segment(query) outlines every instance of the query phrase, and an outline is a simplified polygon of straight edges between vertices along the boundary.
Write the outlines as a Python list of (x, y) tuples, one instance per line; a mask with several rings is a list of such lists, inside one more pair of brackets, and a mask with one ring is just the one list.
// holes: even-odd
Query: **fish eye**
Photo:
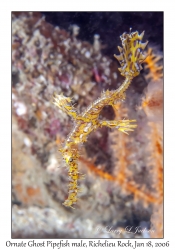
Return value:
[(74, 159), (70, 157), (69, 160), (69, 162), (72, 162), (73, 160)]

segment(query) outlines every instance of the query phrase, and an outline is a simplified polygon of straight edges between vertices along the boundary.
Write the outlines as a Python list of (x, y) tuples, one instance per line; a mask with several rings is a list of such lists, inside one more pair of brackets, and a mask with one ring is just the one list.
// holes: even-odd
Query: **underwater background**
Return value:
[[(12, 12), (12, 19), (12, 238), (163, 238), (163, 233), (163, 12)], [(83, 190), (80, 194), (75, 209), (67, 208), (62, 205), (68, 194), (68, 172), (58, 150), (70, 132), (74, 122), (52, 104), (52, 96), (54, 92), (71, 97), (76, 108), (81, 112), (90, 104), (98, 98), (103, 90), (119, 88), (124, 79), (118, 70), (119, 62), (112, 56), (119, 53), (117, 46), (121, 46), (120, 36), (125, 32), (130, 32), (130, 28), (134, 31), (145, 32), (143, 41), (149, 41), (146, 51), (148, 55), (139, 76), (134, 79), (126, 93), (126, 98), (124, 102), (118, 104), (118, 110), (114, 111), (111, 106), (106, 106), (101, 112), (100, 117), (110, 120), (119, 119), (136, 119), (138, 127), (127, 135), (123, 134), (117, 130), (104, 127), (93, 132), (81, 148), (81, 158), (79, 162), (79, 168), (81, 173), (85, 174), (85, 179), (80, 181), (79, 185)]]

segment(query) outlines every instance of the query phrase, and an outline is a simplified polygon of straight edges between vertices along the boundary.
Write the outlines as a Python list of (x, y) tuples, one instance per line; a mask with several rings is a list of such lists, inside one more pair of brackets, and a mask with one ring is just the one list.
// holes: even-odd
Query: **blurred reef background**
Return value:
[[(12, 238), (163, 238), (163, 233), (163, 12), (12, 12), (12, 19)], [(118, 71), (119, 64), (112, 54), (120, 54), (116, 46), (121, 46), (120, 36), (125, 32), (129, 32), (130, 27), (140, 33), (145, 30), (143, 41), (149, 40), (147, 48), (148, 55), (140, 75), (134, 79), (126, 93), (126, 100), (118, 105), (118, 111), (114, 111), (109, 105), (101, 111), (101, 118), (114, 119), (136, 119), (138, 127), (128, 136), (120, 132), (106, 128), (99, 129), (91, 134), (81, 150), (81, 158), (79, 162), (79, 170), (87, 176), (79, 184), (83, 189), (75, 210), (67, 208), (62, 205), (68, 194), (68, 177), (67, 170), (57, 150), (72, 128), (72, 120), (53, 105), (51, 101), (54, 92), (61, 93), (72, 98), (75, 106), (81, 112), (93, 101), (97, 99), (103, 90), (119, 88), (124, 79)], [(137, 226), (146, 231), (134, 233)], [(128, 226), (133, 227), (130, 234), (124, 229)], [(113, 231), (118, 230), (120, 234)]]

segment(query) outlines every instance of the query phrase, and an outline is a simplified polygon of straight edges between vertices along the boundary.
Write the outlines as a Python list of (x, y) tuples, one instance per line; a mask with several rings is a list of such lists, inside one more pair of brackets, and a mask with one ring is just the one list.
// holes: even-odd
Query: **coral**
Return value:
[[(154, 233), (151, 234), (151, 237), (156, 238), (163, 238), (163, 88), (162, 73), (160, 73), (162, 70), (162, 66), (158, 66), (157, 62), (163, 58), (161, 56), (157, 56), (154, 54), (148, 58), (147, 62), (147, 66), (150, 70), (147, 78), (151, 79), (145, 91), (145, 95), (142, 99), (141, 107), (145, 112), (147, 117), (146, 121), (147, 125), (147, 132), (144, 133), (147, 135), (148, 144), (146, 150), (150, 153), (148, 158), (147, 163), (149, 167), (150, 174), (152, 181), (152, 187), (154, 191), (156, 197), (156, 201), (153, 206), (153, 213), (151, 217), (152, 228), (154, 229)], [(152, 52), (152, 49), (149, 49), (149, 52)]]
[(87, 136), (93, 131), (103, 126), (106, 126), (110, 128), (116, 128), (120, 131), (127, 134), (128, 131), (132, 131), (136, 126), (135, 124), (131, 124), (136, 120), (130, 120), (106, 121), (98, 119), (100, 113), (104, 106), (109, 105), (114, 107), (117, 101), (125, 100), (125, 92), (131, 83), (134, 77), (138, 76), (142, 68), (141, 64), (142, 64), (146, 57), (142, 52), (145, 48), (148, 42), (143, 43), (141, 42), (144, 34), (144, 31), (139, 35), (137, 31), (128, 34), (124, 33), (120, 36), (122, 43), (122, 48), (119, 46), (118, 48), (120, 52), (119, 56), (114, 55), (121, 65), (121, 68), (118, 69), (125, 78), (124, 82), (117, 90), (107, 91), (102, 93), (100, 97), (90, 105), (89, 105), (85, 111), (80, 114), (72, 107), (71, 103), (71, 99), (62, 95), (54, 95), (54, 99), (53, 103), (60, 109), (64, 112), (71, 116), (74, 120), (75, 124), (66, 141), (63, 147), (59, 150), (62, 154), (63, 158), (66, 162), (69, 169), (68, 173), (70, 178), (69, 189), (69, 195), (67, 199), (63, 204), (66, 206), (72, 207), (72, 204), (76, 203), (77, 199), (77, 194), (79, 191), (78, 184), (77, 182), (82, 176), (78, 171), (77, 161), (79, 157), (78, 148), (78, 144), (83, 143), (87, 140)]
[(152, 51), (154, 50), (153, 48), (149, 48), (147, 52), (148, 54), (147, 58), (145, 60), (146, 66), (145, 64), (145, 69), (149, 69), (149, 73), (146, 76), (147, 79), (151, 79), (152, 81), (156, 81), (161, 79), (163, 76), (163, 67), (160, 63), (160, 62), (163, 58), (162, 55), (158, 55)]
[(137, 200), (142, 200), (147, 205), (150, 203), (155, 203), (157, 200), (158, 199), (151, 194), (150, 193), (140, 189), (134, 182), (134, 185), (131, 181), (130, 184), (127, 179), (127, 175), (125, 171), (122, 170), (122, 171), (118, 173), (119, 174), (115, 176), (103, 171), (104, 170), (97, 169), (97, 168), (93, 162), (88, 161), (85, 159), (81, 157), (80, 156), (80, 161), (81, 161), (87, 165), (90, 170), (101, 177), (106, 179), (112, 181), (116, 182), (121, 188), (124, 193), (126, 193), (133, 194), (136, 201)]
[(156, 121), (162, 121), (163, 117), (162, 118), (163, 102), (163, 82), (160, 78), (158, 81), (154, 82), (150, 82), (147, 87), (145, 91), (145, 95), (142, 99), (141, 107), (149, 118), (150, 121), (158, 122)]

